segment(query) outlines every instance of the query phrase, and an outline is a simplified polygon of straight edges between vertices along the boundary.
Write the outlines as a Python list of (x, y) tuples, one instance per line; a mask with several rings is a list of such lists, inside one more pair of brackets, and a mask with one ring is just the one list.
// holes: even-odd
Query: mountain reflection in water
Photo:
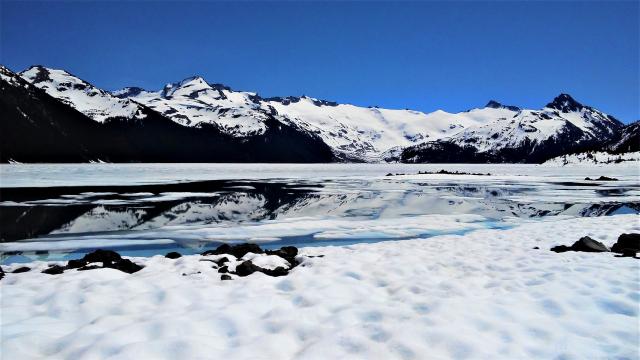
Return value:
[[(483, 180), (466, 182), (411, 180), (389, 177), (369, 181), (357, 179), (333, 179), (320, 182), (303, 180), (237, 181), (223, 180), (175, 183), (159, 185), (52, 187), (44, 188), (4, 188), (0, 193), (0, 219), (3, 263), (17, 255), (35, 254), (46, 255), (52, 251), (79, 252), (105, 246), (125, 250), (144, 250), (146, 254), (162, 253), (169, 249), (178, 249), (184, 253), (197, 252), (204, 248), (216, 246), (221, 242), (256, 241), (278, 245), (285, 243), (305, 244), (352, 243), (416, 237), (474, 229), (479, 224), (485, 227), (507, 226), (508, 220), (515, 218), (536, 218), (559, 215), (578, 216), (600, 216), (621, 213), (638, 213), (640, 205), (632, 188), (608, 186), (604, 188), (588, 183), (535, 183)], [(462, 225), (431, 228), (427, 222), (434, 220), (434, 226), (444, 218)]]

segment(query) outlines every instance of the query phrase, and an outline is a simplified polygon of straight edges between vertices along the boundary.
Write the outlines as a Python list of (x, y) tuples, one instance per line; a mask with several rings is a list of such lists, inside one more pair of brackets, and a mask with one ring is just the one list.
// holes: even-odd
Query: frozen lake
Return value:
[[(228, 358), (326, 359), (341, 358), (368, 359), (547, 359), (638, 358), (639, 260), (610, 253), (552, 252), (551, 247), (571, 244), (586, 235), (611, 248), (622, 233), (639, 233), (640, 193), (638, 167), (630, 164), (562, 167), (526, 165), (395, 165), (350, 164), (312, 165), (100, 164), (1, 166), (0, 213), (0, 258), (5, 275), (0, 283), (2, 298), (0, 302), (0, 358), (23, 359), (60, 358), (207, 358), (213, 355)], [(221, 271), (203, 251), (223, 243), (255, 241), (265, 248), (298, 245), (301, 264), (284, 277), (271, 277), (258, 273), (223, 282)], [(57, 276), (41, 272), (54, 264), (62, 266), (96, 248), (116, 250), (144, 268), (132, 275), (113, 269), (67, 270)], [(187, 255), (175, 260), (162, 256), (172, 250)], [(472, 175), (434, 173), (441, 170), (477, 173)], [(604, 176), (618, 180), (585, 180)]]
[[(198, 253), (224, 242), (254, 242), (273, 247), (291, 244), (300, 246), (333, 245), (422, 238), (445, 234), (461, 234), (478, 229), (505, 228), (554, 216), (559, 218), (605, 216), (617, 214), (637, 214), (640, 209), (640, 195), (637, 166), (631, 164), (559, 167), (534, 165), (394, 164), (80, 164), (44, 165), (1, 165), (0, 211), (2, 226), (0, 253), (2, 263), (73, 258), (96, 248), (111, 248), (127, 255), (146, 256), (176, 251), (186, 254)], [(484, 175), (420, 174), (437, 172), (442, 169)], [(586, 177), (597, 178), (603, 174), (618, 181), (589, 181)]]

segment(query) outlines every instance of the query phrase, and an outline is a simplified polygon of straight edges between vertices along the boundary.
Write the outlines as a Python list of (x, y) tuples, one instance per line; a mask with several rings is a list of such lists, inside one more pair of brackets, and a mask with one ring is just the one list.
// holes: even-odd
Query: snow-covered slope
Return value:
[(452, 114), (440, 110), (429, 114), (411, 110), (398, 110), (375, 108), (365, 108), (347, 104), (337, 104), (306, 97), (283, 99), (264, 99), (265, 105), (274, 108), (279, 114), (288, 118), (302, 128), (317, 134), (336, 151), (348, 157), (366, 160), (380, 160), (385, 152), (392, 153), (394, 149), (402, 148), (426, 141), (431, 141), (452, 135), (468, 127), (486, 123), (494, 114), (492, 109), (484, 112), (479, 110), (471, 112)]
[(623, 126), (618, 120), (591, 107), (582, 105), (566, 94), (561, 94), (540, 110), (528, 110), (509, 107), (500, 107), (492, 114), (487, 114), (487, 108), (478, 110), (487, 116), (485, 123), (469, 127), (449, 137), (436, 142), (427, 142), (404, 151), (402, 155), (404, 162), (421, 162), (438, 161), (443, 158), (456, 157), (473, 162), (498, 161), (521, 161), (546, 159), (561, 153), (603, 143), (617, 137)]
[(603, 164), (618, 163), (630, 161), (636, 162), (640, 165), (640, 152), (629, 152), (618, 154), (600, 151), (596, 151), (592, 152), (587, 152), (572, 154), (567, 154), (552, 158), (544, 163), (544, 165), (563, 165), (586, 164)]
[(206, 124), (215, 126), (228, 134), (240, 137), (263, 134), (267, 128), (265, 123), (269, 118), (267, 114), (260, 109), (260, 104), (251, 100), (256, 94), (245, 92), (236, 92), (222, 85), (216, 84), (208, 84), (202, 77), (191, 77), (180, 82), (167, 84), (161, 91), (147, 91), (140, 88), (126, 88), (112, 93), (117, 97), (123, 99), (131, 98), (138, 102), (142, 103), (176, 122), (186, 126), (201, 127)]
[(103, 122), (109, 118), (113, 118), (120, 117), (130, 119), (134, 118), (141, 119), (146, 117), (143, 110), (140, 105), (128, 99), (120, 99), (63, 70), (50, 69), (40, 66), (33, 66), (28, 69), (20, 73), (20, 76), (37, 87), (41, 88), (53, 97), (71, 106), (97, 122)]

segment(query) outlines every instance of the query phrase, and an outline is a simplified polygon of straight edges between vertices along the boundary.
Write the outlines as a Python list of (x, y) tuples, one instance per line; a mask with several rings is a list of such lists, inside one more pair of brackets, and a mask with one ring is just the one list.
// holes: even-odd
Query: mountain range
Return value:
[(530, 110), (489, 101), (486, 106), (452, 114), (441, 110), (430, 113), (408, 110), (396, 110), (340, 104), (308, 97), (262, 97), (256, 93), (237, 91), (220, 84), (209, 83), (201, 77), (191, 77), (154, 91), (131, 87), (111, 92), (99, 88), (67, 71), (33, 66), (18, 74), (0, 65), (0, 128), (2, 135), (0, 161), (7, 162), (330, 162), (342, 161), (363, 162), (399, 161), (415, 163), (438, 162), (541, 162), (560, 155), (589, 150), (605, 150), (613, 152), (638, 151), (638, 122), (626, 126), (612, 116), (578, 102), (569, 95), (562, 93), (540, 110)]

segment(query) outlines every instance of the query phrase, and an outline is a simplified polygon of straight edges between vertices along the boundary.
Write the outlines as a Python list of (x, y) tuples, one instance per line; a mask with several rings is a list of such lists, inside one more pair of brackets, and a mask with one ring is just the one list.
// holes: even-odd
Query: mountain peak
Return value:
[(162, 91), (162, 97), (170, 97), (177, 91), (181, 89), (186, 89), (190, 92), (207, 88), (211, 88), (204, 78), (200, 76), (193, 76), (186, 78), (179, 82), (174, 83), (170, 83), (165, 86)]
[(110, 93), (114, 96), (119, 98), (123, 98), (134, 97), (145, 91), (143, 88), (137, 87), (126, 87), (119, 90), (113, 91)]
[(30, 82), (36, 84), (45, 81), (50, 80), (50, 69), (44, 66), (40, 65), (33, 65), (19, 74), (23, 77), (28, 77)]
[(569, 95), (564, 92), (553, 99), (553, 101), (547, 104), (546, 107), (556, 109), (566, 113), (567, 112), (572, 112), (581, 110), (584, 106), (578, 102)]
[(520, 108), (516, 106), (504, 105), (494, 100), (490, 100), (485, 106), (485, 108), (502, 109), (507, 109), (513, 111), (520, 111)]

